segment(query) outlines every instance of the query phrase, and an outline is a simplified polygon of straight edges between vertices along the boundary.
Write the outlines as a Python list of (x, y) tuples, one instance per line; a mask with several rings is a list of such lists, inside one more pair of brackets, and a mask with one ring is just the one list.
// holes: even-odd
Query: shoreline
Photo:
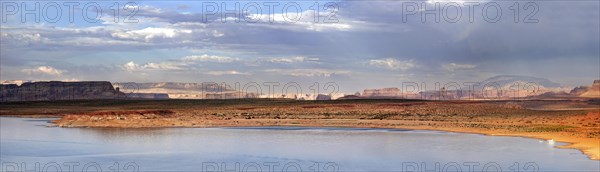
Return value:
[[(55, 121), (59, 121), (63, 118), (55, 116), (54, 117), (40, 116), (33, 117), (31, 116), (3, 116), (1, 117), (20, 118), (28, 118), (32, 119), (49, 118), (56, 118), (53, 120), (49, 120), (49, 124), (48, 127), (75, 128), (98, 128), (121, 129), (144, 129), (146, 128), (151, 129), (174, 128), (233, 128), (256, 127), (295, 127), (318, 128), (335, 128), (358, 129), (389, 129), (410, 130), (439, 131), (456, 133), (475, 134), (489, 136), (516, 137), (540, 140), (546, 142), (551, 139), (555, 139), (555, 137), (549, 137), (526, 135), (521, 135), (516, 133), (508, 134), (504, 133), (502, 134), (478, 131), (470, 131), (439, 128), (434, 129), (417, 127), (413, 128), (408, 127), (406, 128), (371, 127), (347, 126), (335, 126), (313, 125), (292, 124), (284, 125), (226, 125), (218, 126), (220, 125), (210, 126), (176, 126), (172, 127), (166, 126), (132, 127), (103, 126), (58, 126)], [(559, 139), (553, 141), (564, 143), (566, 145), (553, 145), (554, 148), (563, 149), (572, 149), (577, 150), (588, 157), (588, 159), (593, 160), (600, 161), (600, 153), (596, 153), (596, 151), (578, 146), (582, 142), (575, 142), (567, 140)]]
[[(300, 123), (294, 124), (281, 121), (277, 121), (281, 125), (249, 125), (247, 124), (243, 125), (231, 124), (199, 126), (146, 126), (142, 127), (136, 126), (125, 127), (113, 126), (60, 126), (55, 123), (60, 123), (60, 118), (57, 122), (52, 124), (54, 127), (73, 128), (110, 128), (121, 129), (134, 128), (138, 129), (149, 128), (157, 129), (164, 128), (232, 128), (255, 127), (303, 127), (326, 128), (344, 128), (355, 129), (359, 128), (372, 129), (389, 129), (412, 130), (437, 131), (472, 134), (478, 134), (488, 136), (517, 137), (540, 140), (546, 142), (551, 139), (557, 142), (565, 143), (565, 145), (551, 145), (554, 147), (560, 149), (572, 149), (577, 150), (588, 157), (588, 159), (593, 160), (600, 161), (600, 154), (597, 146), (600, 145), (600, 140), (596, 140), (599, 142), (598, 144), (591, 143), (588, 139), (577, 141), (572, 137), (567, 137), (559, 135), (553, 135), (548, 133), (532, 134), (490, 130), (487, 131), (481, 130), (454, 128), (433, 128), (421, 126), (409, 127), (388, 127), (371, 124), (365, 125), (351, 125), (351, 123), (340, 125), (327, 125), (319, 124), (326, 121), (313, 121), (317, 123)], [(358, 120), (357, 123), (367, 123), (370, 121), (364, 121)], [(392, 122), (383, 120), (382, 123)], [(340, 120), (332, 119), (338, 121)]]
[[(3, 116), (30, 117), (61, 117), (52, 124), (59, 127), (114, 128), (183, 128), (236, 127), (332, 127), (424, 130), (480, 134), (492, 136), (505, 136), (520, 137), (568, 143), (555, 148), (579, 150), (593, 160), (600, 160), (600, 108), (589, 110), (581, 107), (598, 107), (598, 105), (580, 101), (513, 101), (491, 102), (448, 101), (444, 102), (426, 101), (383, 100), (345, 101), (306, 101), (264, 100), (239, 100), (230, 102), (221, 100), (209, 101), (134, 101), (112, 102), (108, 105), (97, 105), (97, 102), (76, 102), (48, 104), (44, 103), (38, 105), (34, 103), (9, 106), (1, 104)], [(575, 107), (579, 110), (555, 110)]]

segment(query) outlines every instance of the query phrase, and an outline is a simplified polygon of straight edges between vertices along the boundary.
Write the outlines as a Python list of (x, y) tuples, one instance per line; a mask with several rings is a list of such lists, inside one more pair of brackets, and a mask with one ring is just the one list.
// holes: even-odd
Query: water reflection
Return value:
[(116, 164), (121, 171), (134, 163), (142, 171), (148, 170), (163, 171), (198, 171), (214, 169), (231, 169), (267, 171), (272, 167), (278, 172), (287, 167), (292, 171), (299, 168), (305, 171), (315, 171), (310, 169), (349, 171), (398, 171), (414, 169), (442, 169), (468, 171), (469, 167), (480, 170), (487, 166), (491, 170), (498, 167), (506, 171), (516, 168), (525, 171), (533, 169), (533, 163), (541, 171), (599, 171), (599, 162), (590, 160), (577, 150), (557, 149), (539, 140), (514, 137), (495, 137), (472, 134), (411, 130), (287, 127), (213, 128), (120, 129), (112, 128), (95, 129), (89, 128), (50, 128), (42, 126), (48, 124), (45, 120), (13, 118), (0, 118), (0, 157), (5, 171), (14, 165), (24, 162), (28, 168), (35, 168), (35, 163), (41, 163), (39, 169), (51, 162), (57, 162), (64, 167), (64, 162), (79, 162), (82, 169), (86, 164), (97, 163), (105, 172)]

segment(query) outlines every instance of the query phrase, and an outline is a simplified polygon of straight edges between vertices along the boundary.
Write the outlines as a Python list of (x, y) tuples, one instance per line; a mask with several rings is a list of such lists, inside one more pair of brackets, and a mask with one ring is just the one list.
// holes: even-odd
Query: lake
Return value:
[(386, 129), (373, 129), (286, 127), (214, 128), (117, 129), (69, 128), (47, 127), (49, 119), (14, 118), (2, 117), (0, 121), (0, 159), (3, 171), (134, 171), (318, 171), (322, 172), (335, 171), (497, 171), (600, 171), (600, 161), (590, 160), (578, 150), (553, 148), (563, 143), (553, 144), (537, 139), (433, 131)]

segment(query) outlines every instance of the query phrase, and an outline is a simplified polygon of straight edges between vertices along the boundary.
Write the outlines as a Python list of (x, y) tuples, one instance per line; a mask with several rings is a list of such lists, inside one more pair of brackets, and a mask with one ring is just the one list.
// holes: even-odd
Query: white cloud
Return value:
[(227, 71), (212, 71), (206, 72), (206, 74), (211, 75), (218, 75), (216, 76), (225, 75), (250, 75), (249, 73), (245, 72), (241, 72), (234, 70), (229, 70)]
[(319, 69), (269, 69), (264, 72), (277, 73), (290, 76), (295, 76), (314, 77), (329, 77), (333, 75), (341, 75), (350, 74), (351, 72), (347, 70), (339, 70)]
[(121, 68), (126, 71), (133, 72), (133, 71), (146, 70), (161, 70), (165, 71), (172, 70), (183, 70), (185, 66), (186, 65), (181, 63), (175, 62), (164, 62), (156, 63), (150, 62), (143, 65), (136, 64), (135, 62), (131, 61), (127, 63), (122, 65)]
[(285, 63), (289, 64), (294, 63), (311, 62), (314, 62), (319, 61), (319, 58), (311, 58), (299, 56), (297, 57), (279, 58), (273, 58), (269, 59), (270, 62), (275, 63)]
[(392, 70), (408, 70), (417, 67), (413, 60), (399, 60), (392, 58), (387, 58), (383, 59), (373, 59), (369, 61), (369, 64), (375, 66), (385, 68)]
[(148, 27), (143, 29), (138, 30), (122, 31), (116, 31), (110, 35), (116, 38), (136, 40), (142, 40), (146, 42), (150, 42), (155, 39), (160, 38), (173, 38), (182, 34), (191, 34), (192, 30), (183, 29), (163, 28)]
[(139, 11), (143, 11), (150, 14), (160, 14), (164, 12), (161, 8), (159, 8), (147, 5), (139, 6), (129, 5), (124, 6), (127, 7), (139, 7)]
[(57, 69), (53, 67), (49, 66), (40, 66), (36, 68), (25, 69), (21, 70), (23, 72), (29, 74), (27, 75), (38, 74), (57, 75), (60, 75), (64, 73), (65, 71)]
[[(131, 71), (150, 70), (160, 70), (165, 71), (182, 70), (189, 69), (189, 67), (193, 65), (197, 62), (206, 62), (229, 63), (241, 60), (237, 58), (210, 55), (204, 54), (205, 55), (186, 56), (180, 59), (176, 60), (171, 60), (159, 62), (149, 62), (142, 65), (136, 63), (132, 61), (130, 61), (122, 65), (121, 64), (121, 68), (126, 71), (133, 72)], [(209, 74), (214, 75), (237, 74), (235, 75), (244, 75), (248, 74), (235, 71), (221, 71), (217, 72), (209, 73)]]
[(122, 65), (123, 66), (121, 66), (123, 70), (130, 71), (130, 72), (132, 71), (136, 71), (140, 69), (139, 65), (135, 63), (132, 61), (131, 61), (127, 63)]
[(447, 70), (452, 72), (457, 70), (472, 69), (476, 67), (476, 65), (468, 64), (459, 64), (453, 63), (449, 63), (447, 64), (443, 64), (442, 67)]
[(0, 39), (4, 40), (2, 41), (3, 45), (5, 41), (6, 41), (14, 43), (19, 43), (23, 45), (27, 45), (31, 43), (42, 43), (47, 40), (46, 38), (42, 37), (40, 33), (4, 33), (0, 34)]
[(215, 37), (221, 37), (225, 35), (225, 34), (216, 30), (213, 30), (212, 35)]
[(165, 62), (157, 63), (149, 62), (151, 63), (147, 63), (141, 67), (145, 69), (158, 70), (182, 70), (184, 65), (185, 64), (183, 64), (176, 62)]
[(239, 61), (239, 58), (226, 57), (222, 56), (216, 56), (212, 55), (212, 56), (205, 54), (204, 55), (196, 56), (198, 55), (192, 56), (187, 56), (183, 58), (182, 59), (182, 60), (187, 61), (193, 61), (210, 62), (229, 63), (236, 61)]

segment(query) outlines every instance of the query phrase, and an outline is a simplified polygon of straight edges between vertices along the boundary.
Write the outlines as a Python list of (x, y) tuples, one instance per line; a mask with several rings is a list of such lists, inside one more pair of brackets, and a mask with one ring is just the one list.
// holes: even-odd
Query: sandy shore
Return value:
[[(558, 148), (579, 149), (593, 160), (600, 160), (600, 107), (593, 102), (583, 101), (546, 101), (450, 102), (409, 101), (395, 100), (333, 101), (316, 102), (312, 101), (289, 101), (241, 100), (232, 102), (222, 101), (174, 101), (165, 102), (155, 101), (107, 102), (93, 103), (69, 102), (61, 104), (1, 104), (3, 115), (29, 116), (34, 115), (41, 117), (49, 115), (63, 117), (53, 122), (58, 127), (108, 127), (131, 128), (158, 127), (221, 127), (284, 126), (334, 127), (389, 128), (450, 131), (502, 136), (514, 136), (536, 138), (571, 143)], [(553, 109), (547, 107), (560, 107), (560, 109)], [(566, 106), (571, 110), (564, 110)]]

